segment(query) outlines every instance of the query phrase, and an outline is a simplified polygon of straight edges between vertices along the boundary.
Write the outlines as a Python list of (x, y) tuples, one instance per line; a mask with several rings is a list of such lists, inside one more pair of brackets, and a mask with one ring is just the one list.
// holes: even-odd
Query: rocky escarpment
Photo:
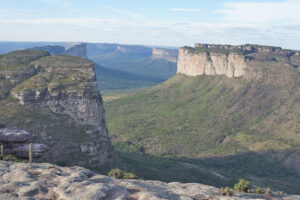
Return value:
[(43, 106), (49, 107), (54, 113), (65, 114), (72, 116), (78, 123), (88, 124), (97, 126), (102, 124), (104, 119), (104, 112), (101, 99), (98, 90), (93, 66), (92, 62), (69, 56), (48, 56), (31, 63), (38, 72), (36, 74), (15, 87), (11, 92), (12, 96), (18, 99), (21, 104), (37, 104)]
[(78, 56), (83, 58), (87, 58), (87, 44), (85, 43), (71, 43), (70, 45), (66, 45), (65, 50), (65, 54), (73, 56)]
[[(243, 45), (237, 46), (225, 45), (195, 44), (195, 48), (187, 47), (180, 48), (179, 53), (177, 73), (185, 74), (191, 76), (204, 75), (225, 75), (228, 77), (240, 77), (242, 76), (249, 79), (263, 79), (270, 75), (275, 79), (274, 74), (282, 73), (291, 74), (291, 71), (299, 65), (300, 61), (299, 51), (287, 50), (277, 47), (253, 45)], [(274, 64), (274, 68), (270, 67), (269, 66)]]
[[(188, 183), (184, 184), (175, 182), (171, 183), (166, 183), (158, 181), (128, 180), (121, 180), (115, 179), (102, 175), (96, 174), (89, 170), (79, 167), (60, 167), (50, 164), (44, 163), (31, 165), (24, 163), (23, 164), (0, 161), (0, 198), (9, 200), (22, 199), (37, 199), (50, 200), (54, 199), (65, 200), (114, 200), (118, 199), (127, 200), (200, 200), (208, 199), (213, 200), (244, 200), (248, 199), (257, 200), (271, 199), (271, 198), (263, 195), (254, 195), (237, 193), (231, 197), (221, 196), (218, 189), (214, 187), (195, 183)], [(279, 200), (299, 200), (300, 196), (280, 195), (272, 192), (272, 199)]]
[(114, 53), (121, 54), (128, 56), (141, 57), (150, 57), (152, 53), (152, 49), (148, 47), (140, 45), (122, 45), (120, 44), (116, 46), (116, 49)]
[[(12, 57), (13, 67), (6, 64), (2, 64), (1, 73), (4, 78), (0, 80), (3, 85), (1, 89), (5, 91), (1, 104), (0, 118), (7, 126), (20, 128), (32, 133), (32, 137), (34, 142), (45, 144), (49, 146), (50, 150), (46, 156), (40, 159), (55, 163), (66, 164), (88, 165), (91, 167), (99, 167), (108, 162), (110, 154), (112, 151), (110, 142), (104, 120), (104, 110), (100, 93), (99, 94), (95, 76), (93, 63), (85, 59), (66, 55), (59, 55), (51, 56), (43, 51), (25, 50), (10, 53), (2, 57), (0, 61), (5, 61), (7, 57)], [(19, 74), (20, 81), (11, 80), (12, 75), (7, 76), (8, 71), (11, 74)], [(25, 57), (29, 57), (25, 62), (19, 63)], [(35, 58), (30, 58), (31, 54)], [(19, 68), (23, 72), (20, 74)]]
[(171, 62), (176, 63), (177, 61), (178, 54), (178, 50), (176, 49), (167, 49), (157, 48), (153, 48), (152, 51), (152, 59), (161, 59)]

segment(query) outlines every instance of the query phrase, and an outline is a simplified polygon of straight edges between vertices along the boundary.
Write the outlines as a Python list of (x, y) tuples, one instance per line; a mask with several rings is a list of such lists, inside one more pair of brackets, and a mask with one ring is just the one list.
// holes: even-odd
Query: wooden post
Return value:
[(0, 157), (3, 158), (4, 154), (4, 148), (2, 144), (1, 147), (0, 151), (1, 151)]
[(29, 163), (32, 164), (32, 143), (30, 143), (29, 146)]

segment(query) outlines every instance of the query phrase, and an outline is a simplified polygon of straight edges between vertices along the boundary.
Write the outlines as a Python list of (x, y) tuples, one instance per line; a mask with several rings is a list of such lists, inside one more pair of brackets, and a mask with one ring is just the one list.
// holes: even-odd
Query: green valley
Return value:
[[(123, 158), (140, 177), (139, 171), (141, 167), (147, 178), (167, 180), (194, 181), (200, 172), (195, 172), (192, 177), (187, 176), (183, 179), (179, 178), (175, 169), (182, 166), (183, 159), (187, 165), (211, 170), (223, 176), (237, 179), (242, 177), (250, 180), (260, 186), (269, 185), (276, 189), (282, 188), (288, 192), (299, 192), (299, 170), (297, 173), (297, 165), (290, 164), (293, 157), (298, 155), (300, 142), (299, 131), (299, 79), (286, 87), (277, 86), (263, 81), (254, 81), (237, 78), (230, 79), (224, 76), (206, 76), (188, 77), (184, 75), (177, 75), (169, 80), (153, 88), (131, 94), (109, 102), (105, 102), (106, 114), (106, 120), (113, 144)], [(156, 163), (155, 159), (159, 159), (164, 163), (172, 159), (173, 167), (155, 166), (147, 163)], [(134, 155), (144, 154), (149, 156), (139, 158), (128, 156), (128, 152)], [(210, 180), (198, 178), (198, 182), (204, 182)], [(184, 174), (188, 169), (180, 171)], [(164, 172), (166, 176), (159, 176)]]

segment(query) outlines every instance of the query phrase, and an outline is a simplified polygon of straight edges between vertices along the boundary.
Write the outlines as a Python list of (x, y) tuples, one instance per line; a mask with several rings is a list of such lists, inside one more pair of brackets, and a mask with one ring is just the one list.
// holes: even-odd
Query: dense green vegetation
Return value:
[[(128, 171), (132, 171), (142, 178), (163, 180), (165, 181), (202, 182), (215, 185), (218, 181), (209, 181), (217, 176), (200, 177), (204, 173), (197, 172), (193, 173), (194, 177), (188, 175), (190, 169), (181, 166), (183, 161), (188, 166), (214, 172), (222, 176), (234, 179), (245, 178), (259, 186), (269, 186), (276, 190), (284, 190), (288, 192), (298, 193), (300, 176), (297, 171), (284, 164), (286, 159), (296, 151), (299, 151), (300, 138), (298, 132), (297, 109), (299, 105), (297, 83), (283, 87), (258, 81), (254, 82), (239, 78), (231, 79), (221, 76), (201, 76), (192, 78), (177, 74), (175, 77), (156, 87), (125, 96), (105, 103), (107, 124), (114, 146), (119, 152), (120, 156), (128, 165)], [(171, 158), (172, 164), (167, 168), (157, 165), (157, 163), (169, 163)], [(228, 185), (232, 185), (232, 179), (220, 178)], [(179, 165), (183, 178), (179, 178), (179, 172), (175, 170)]]

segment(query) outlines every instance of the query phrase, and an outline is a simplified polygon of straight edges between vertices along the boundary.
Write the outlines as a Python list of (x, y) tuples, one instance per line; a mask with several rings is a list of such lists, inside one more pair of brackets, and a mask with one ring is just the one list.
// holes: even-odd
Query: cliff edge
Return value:
[[(233, 197), (221, 196), (218, 189), (214, 187), (196, 183), (187, 183), (185, 184), (176, 182), (168, 183), (157, 181), (129, 180), (123, 180), (111, 178), (103, 175), (96, 174), (89, 170), (79, 167), (61, 167), (46, 163), (36, 164), (18, 163), (6, 162), (0, 161), (0, 198), (8, 200), (25, 199), (37, 199), (50, 200), (54, 199), (65, 200), (119, 200), (196, 200), (248, 200), (246, 199), (259, 200), (270, 199), (272, 198), (262, 195), (256, 195), (237, 193)], [(273, 200), (299, 200), (300, 196), (280, 195), (272, 192)]]
[(86, 59), (67, 55), (60, 55), (50, 56), (46, 51), (28, 50), (22, 50), (9, 53), (0, 57), (0, 120), (8, 127), (13, 127), (27, 131), (31, 133), (33, 142), (44, 144), (49, 147), (49, 153), (36, 161), (44, 161), (66, 165), (77, 165), (93, 167), (100, 167), (109, 162), (109, 157), (112, 151), (110, 140), (107, 131), (104, 118), (104, 110), (101, 96), (97, 86), (93, 63)]
[(178, 66), (177, 73), (184, 74), (189, 76), (208, 75), (225, 75), (230, 78), (235, 77), (244, 77), (248, 79), (265, 79), (266, 76), (274, 78), (274, 74), (278, 74), (282, 73), (286, 74), (285, 79), (280, 81), (287, 81), (294, 68), (297, 68), (300, 64), (300, 51), (288, 50), (277, 47), (254, 45), (249, 44), (236, 46), (226, 45), (202, 44), (195, 44), (195, 48), (189, 47), (182, 47), (179, 51)]

